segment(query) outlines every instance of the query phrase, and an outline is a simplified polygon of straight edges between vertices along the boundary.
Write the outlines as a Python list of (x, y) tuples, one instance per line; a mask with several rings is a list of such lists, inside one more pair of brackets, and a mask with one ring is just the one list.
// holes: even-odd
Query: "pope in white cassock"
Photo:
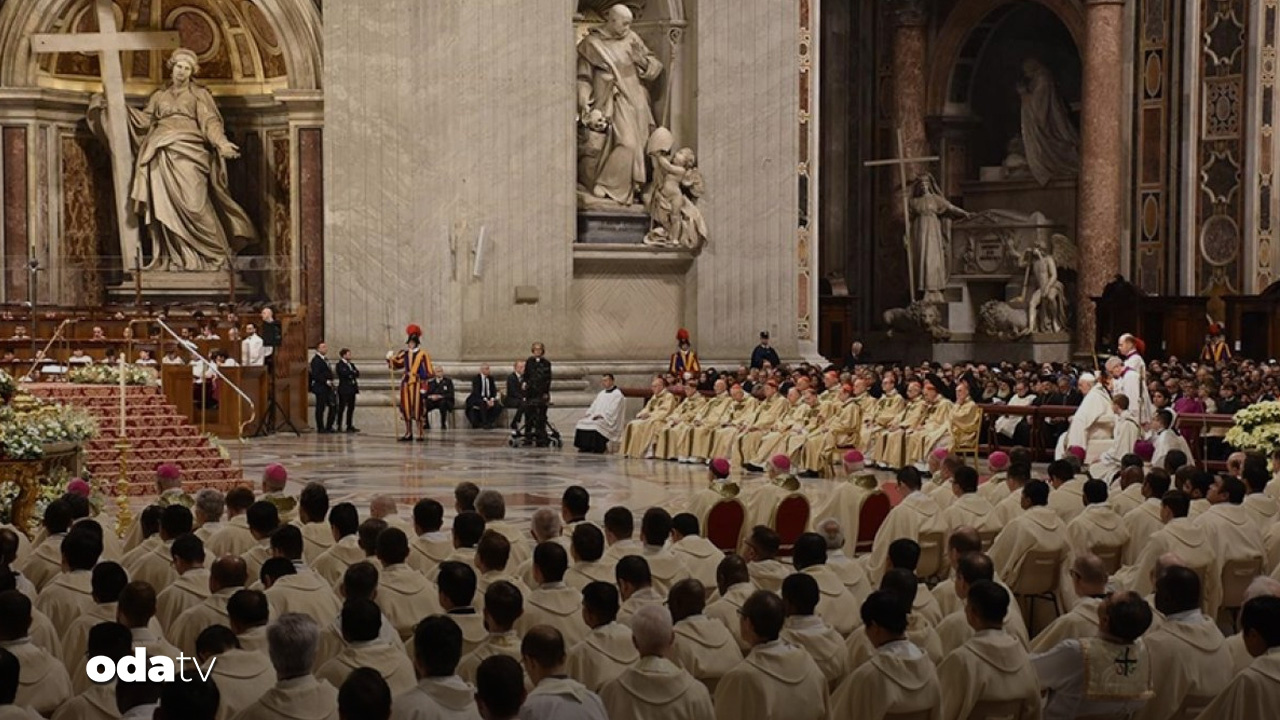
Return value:
[(1111, 438), (1114, 421), (1110, 394), (1104, 384), (1098, 382), (1096, 376), (1090, 373), (1081, 374), (1078, 383), (1078, 387), (1084, 398), (1071, 419), (1067, 432), (1060, 436), (1054, 459), (1064, 459), (1071, 447), (1082, 447), (1088, 452), (1091, 442), (1106, 441)]
[(576, 424), (574, 445), (581, 452), (603, 453), (607, 451), (608, 443), (619, 441), (623, 433), (623, 408), (625, 400), (621, 391), (616, 387), (613, 375), (604, 374), (601, 381), (602, 388), (593, 401), (582, 420)]

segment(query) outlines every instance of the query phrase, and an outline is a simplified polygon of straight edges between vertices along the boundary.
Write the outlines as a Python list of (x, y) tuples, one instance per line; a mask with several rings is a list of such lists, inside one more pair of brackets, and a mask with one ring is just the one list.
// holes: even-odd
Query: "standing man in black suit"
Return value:
[(351, 362), (349, 349), (343, 347), (339, 354), (340, 359), (337, 368), (338, 385), (337, 390), (338, 397), (337, 420), (340, 425), (345, 420), (345, 432), (354, 433), (360, 430), (353, 425), (353, 415), (356, 402), (356, 397), (359, 393), (359, 369)]
[(525, 361), (516, 361), (513, 366), (513, 372), (507, 376), (506, 385), (506, 394), (504, 398), (504, 404), (515, 411), (514, 412), (510, 426), (512, 430), (517, 430), (523, 417), (523, 399), (524, 395), (523, 378), (525, 367)]
[(471, 391), (466, 401), (466, 415), (472, 428), (492, 429), (502, 409), (498, 396), (496, 384), (490, 373), (490, 367), (487, 363), (480, 367), (480, 372), (472, 381)]
[(445, 375), (443, 366), (435, 365), (435, 375), (428, 382), (425, 395), (424, 424), (426, 428), (430, 428), (429, 416), (433, 410), (439, 410), (442, 430), (447, 430), (447, 421), (455, 406), (455, 390), (453, 381)]
[(545, 357), (545, 347), (541, 342), (532, 344), (530, 357), (525, 361), (524, 384), (524, 410), (527, 421), (526, 425), (525, 444), (534, 444), (540, 447), (547, 447), (549, 443), (547, 428), (547, 417), (552, 379), (551, 363)]
[(309, 390), (315, 397), (315, 421), (317, 433), (331, 433), (335, 422), (334, 373), (327, 359), (327, 344), (322, 341), (316, 347), (316, 351), (310, 362), (309, 371)]

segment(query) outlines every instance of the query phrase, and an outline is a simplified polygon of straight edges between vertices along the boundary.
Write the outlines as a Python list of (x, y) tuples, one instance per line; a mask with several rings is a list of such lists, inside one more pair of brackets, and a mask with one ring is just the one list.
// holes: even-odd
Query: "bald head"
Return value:
[(228, 555), (219, 558), (213, 562), (210, 568), (210, 588), (213, 593), (223, 589), (244, 587), (247, 581), (248, 575), (246, 563), (241, 557)]
[(948, 550), (952, 557), (953, 565), (955, 559), (970, 553), (979, 552), (983, 549), (979, 532), (976, 528), (969, 526), (960, 526), (953, 531), (948, 540)]
[(1108, 577), (1107, 569), (1103, 561), (1097, 556), (1093, 554), (1086, 554), (1077, 557), (1072, 565), (1072, 573), (1076, 588), (1077, 596), (1099, 596), (1105, 594)]
[(618, 3), (606, 11), (604, 15), (606, 20), (617, 22), (631, 22), (635, 19), (632, 12), (624, 3)]

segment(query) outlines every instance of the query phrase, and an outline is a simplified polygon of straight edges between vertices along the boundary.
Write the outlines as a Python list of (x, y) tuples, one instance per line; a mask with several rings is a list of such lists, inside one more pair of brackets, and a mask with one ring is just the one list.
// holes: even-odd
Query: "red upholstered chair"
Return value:
[(736, 552), (745, 520), (746, 513), (743, 504), (735, 498), (730, 498), (716, 503), (707, 514), (705, 533), (706, 538), (721, 551), (728, 553)]
[(805, 531), (809, 523), (810, 507), (807, 498), (799, 493), (794, 493), (784, 498), (779, 504), (774, 512), (773, 529), (778, 534), (780, 542), (779, 556), (790, 557), (795, 542)]
[(855, 542), (855, 554), (868, 553), (872, 550), (874, 538), (892, 508), (891, 502), (887, 494), (877, 491), (865, 499), (859, 513), (858, 530), (858, 535)]

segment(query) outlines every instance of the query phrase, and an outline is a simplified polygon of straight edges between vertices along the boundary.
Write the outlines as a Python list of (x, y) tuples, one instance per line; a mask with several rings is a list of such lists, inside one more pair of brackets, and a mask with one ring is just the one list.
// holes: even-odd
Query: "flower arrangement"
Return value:
[(16, 394), (18, 389), (18, 385), (14, 378), (3, 370), (0, 370), (0, 405), (8, 404)]
[(1226, 434), (1226, 442), (1233, 447), (1242, 450), (1255, 450), (1267, 453), (1280, 449), (1280, 402), (1271, 401), (1256, 403), (1238, 411), (1233, 418), (1235, 424)]
[[(46, 476), (39, 479), (39, 494), (35, 501), (32, 519), (33, 530), (49, 504), (70, 492), (86, 496), (89, 501), (92, 517), (100, 514), (104, 504), (104, 496), (87, 477), (74, 477), (64, 468), (58, 468)], [(18, 494), (18, 486), (13, 483), (0, 484), (0, 523), (10, 523), (12, 516), (12, 504)]]
[[(55, 443), (82, 442), (95, 436), (99, 430), (96, 421), (83, 409), (57, 404), (50, 404), (25, 394), (19, 394), (11, 376), (0, 369), (0, 460), (38, 460), (44, 456), (44, 447)], [(5, 395), (6, 387), (12, 387), (13, 391)]]
[[(66, 374), (69, 382), (80, 384), (103, 385), (118, 385), (120, 381), (120, 371), (116, 366), (105, 364), (94, 364), (73, 368)], [(150, 386), (159, 384), (158, 376), (151, 370), (138, 365), (126, 364), (124, 368), (125, 384), (133, 386)]]

